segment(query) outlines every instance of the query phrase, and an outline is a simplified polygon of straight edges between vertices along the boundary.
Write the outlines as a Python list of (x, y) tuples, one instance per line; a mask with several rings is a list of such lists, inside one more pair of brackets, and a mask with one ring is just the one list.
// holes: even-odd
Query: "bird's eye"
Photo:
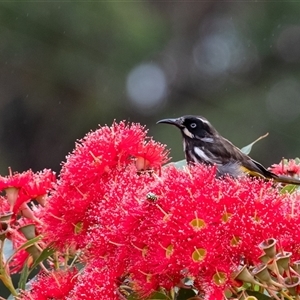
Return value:
[(194, 129), (195, 127), (196, 129), (197, 125), (196, 123), (192, 123), (191, 122), (190, 127)]

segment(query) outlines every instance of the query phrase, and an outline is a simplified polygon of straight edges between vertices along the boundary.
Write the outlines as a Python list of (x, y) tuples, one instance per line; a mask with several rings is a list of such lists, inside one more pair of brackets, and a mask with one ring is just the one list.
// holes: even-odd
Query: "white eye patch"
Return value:
[(187, 136), (191, 138), (194, 138), (194, 135), (186, 128), (184, 128), (183, 131), (183, 133)]
[(190, 127), (194, 129), (195, 127), (196, 129), (197, 125), (196, 123), (192, 123), (191, 122)]

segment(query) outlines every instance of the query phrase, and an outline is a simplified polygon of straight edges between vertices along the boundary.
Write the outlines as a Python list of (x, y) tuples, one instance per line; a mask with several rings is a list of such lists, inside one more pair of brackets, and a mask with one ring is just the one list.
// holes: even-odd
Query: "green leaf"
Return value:
[(34, 238), (29, 240), (19, 247), (16, 251), (16, 252), (20, 250), (25, 249), (33, 245), (42, 239), (42, 236), (40, 235)]
[(28, 277), (33, 270), (43, 261), (53, 254), (55, 251), (54, 247), (53, 249), (53, 244), (49, 244), (40, 254), (37, 258), (33, 263), (33, 264), (29, 269), (27, 262), (25, 263), (21, 273), (21, 276), (19, 281), (18, 286), (20, 289), (24, 290), (28, 279)]
[(283, 194), (287, 193), (291, 194), (297, 190), (298, 188), (298, 186), (297, 185), (289, 184), (285, 186), (281, 189), (280, 193)]
[[(160, 292), (156, 291), (158, 292), (154, 292), (151, 296), (148, 296), (150, 297), (146, 299), (148, 300), (170, 300), (172, 299), (165, 294), (166, 293)], [(141, 299), (137, 294), (133, 293), (126, 298), (128, 300), (141, 300)]]
[(264, 294), (260, 293), (256, 291), (249, 291), (251, 290), (247, 291), (249, 290), (246, 291), (249, 296), (253, 296), (257, 298), (259, 300), (267, 300), (274, 299)]
[(161, 292), (155, 292), (146, 300), (170, 300), (170, 298), (165, 294)]
[(28, 259), (31, 257), (29, 257), (24, 264), (23, 268), (21, 272), (20, 277), (18, 284), (18, 288), (22, 290), (25, 290), (27, 279), (29, 275)]
[(19, 251), (23, 249), (25, 249), (29, 247), (34, 245), (36, 243), (42, 239), (42, 236), (40, 235), (36, 237), (30, 240), (29, 240), (14, 251), (14, 253), (7, 259), (6, 264), (7, 266), (13, 258), (15, 254)]
[(192, 298), (196, 296), (196, 292), (192, 289), (181, 288), (178, 293), (178, 297), (177, 295), (176, 300), (186, 300), (190, 298)]
[(266, 135), (261, 136), (253, 142), (250, 144), (240, 149), (244, 154), (248, 155), (251, 151), (253, 145), (262, 139), (268, 136), (269, 133), (264, 134)]
[(50, 244), (42, 251), (40, 255), (34, 262), (30, 269), (30, 272), (40, 263), (46, 259), (50, 256), (55, 253), (56, 250), (55, 249), (53, 246), (53, 242), (52, 244)]
[(139, 300), (138, 296), (137, 295), (133, 293), (133, 294), (130, 295), (125, 299), (130, 300)]
[(164, 167), (169, 166), (174, 166), (178, 169), (182, 169), (187, 166), (187, 163), (185, 159), (183, 160), (181, 160), (176, 162), (172, 162), (165, 165)]

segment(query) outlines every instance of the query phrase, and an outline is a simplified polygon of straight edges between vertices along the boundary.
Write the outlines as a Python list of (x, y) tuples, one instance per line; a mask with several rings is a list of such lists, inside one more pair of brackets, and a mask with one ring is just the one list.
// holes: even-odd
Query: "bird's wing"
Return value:
[(242, 152), (239, 148), (234, 145), (229, 141), (221, 136), (214, 139), (214, 143), (211, 143), (209, 147), (205, 149), (211, 153), (211, 157), (215, 157), (215, 163), (218, 165), (229, 165), (234, 162), (238, 162), (242, 171), (250, 174), (256, 176), (262, 176), (268, 178), (274, 178), (274, 174), (268, 171), (264, 166), (257, 162), (247, 155)]
[(275, 179), (278, 177), (277, 175), (269, 171), (261, 164), (254, 160), (249, 157), (250, 159), (250, 161), (242, 166), (245, 168), (245, 172), (249, 173), (249, 174), (254, 176), (267, 178), (270, 179), (272, 178)]

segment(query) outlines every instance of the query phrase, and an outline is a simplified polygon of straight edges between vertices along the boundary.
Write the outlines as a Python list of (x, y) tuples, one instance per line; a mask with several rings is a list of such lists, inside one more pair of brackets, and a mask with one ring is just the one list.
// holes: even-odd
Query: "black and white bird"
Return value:
[(208, 120), (200, 116), (187, 115), (173, 119), (164, 119), (157, 122), (158, 123), (164, 123), (174, 125), (181, 130), (183, 138), (183, 146), (186, 160), (188, 164), (202, 163), (217, 166), (217, 176), (229, 175), (233, 177), (238, 177), (245, 174), (270, 179), (287, 184), (293, 184), (300, 185), (300, 180), (292, 177), (284, 176), (279, 176), (269, 171), (261, 164), (242, 152), (238, 147), (234, 146), (231, 142), (220, 135), (216, 129), (212, 126)]

